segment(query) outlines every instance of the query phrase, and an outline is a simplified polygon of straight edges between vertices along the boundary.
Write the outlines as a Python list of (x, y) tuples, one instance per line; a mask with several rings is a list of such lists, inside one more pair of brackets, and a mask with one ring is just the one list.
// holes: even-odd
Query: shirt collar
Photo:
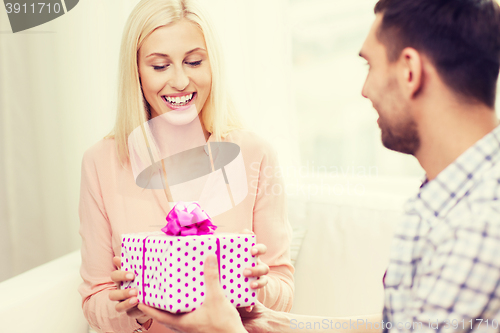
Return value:
[(500, 162), (500, 125), (491, 132), (485, 136), (468, 149), (451, 164), (447, 167), (434, 179), (423, 183), (417, 196), (419, 200), (424, 206), (423, 213), (435, 217), (445, 217), (449, 210), (453, 207), (465, 196), (467, 196), (474, 183), (488, 170), (496, 163)]
[[(207, 156), (209, 156), (208, 143), (212, 143), (216, 141), (214, 141), (214, 137), (211, 133), (207, 141), (207, 145), (206, 143), (203, 148)], [(218, 145), (211, 145), (212, 146), (210, 147), (213, 153), (214, 149), (218, 149)]]

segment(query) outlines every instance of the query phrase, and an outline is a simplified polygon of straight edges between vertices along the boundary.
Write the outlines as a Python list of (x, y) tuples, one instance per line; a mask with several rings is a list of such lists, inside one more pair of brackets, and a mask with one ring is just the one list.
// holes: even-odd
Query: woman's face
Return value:
[(195, 105), (197, 112), (201, 111), (210, 92), (212, 75), (203, 34), (197, 25), (186, 19), (183, 19), (175, 23), (157, 29), (147, 37), (139, 51), (138, 58), (139, 74), (143, 93), (151, 108), (151, 118), (173, 110), (183, 111)]

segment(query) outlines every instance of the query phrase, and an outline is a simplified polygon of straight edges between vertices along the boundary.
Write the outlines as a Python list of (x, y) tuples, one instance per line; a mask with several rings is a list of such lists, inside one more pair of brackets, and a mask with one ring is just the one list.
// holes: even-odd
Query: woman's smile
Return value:
[(196, 92), (191, 92), (193, 93), (183, 93), (171, 94), (162, 96), (162, 98), (165, 102), (168, 107), (173, 110), (187, 109), (190, 105), (194, 103), (196, 98)]

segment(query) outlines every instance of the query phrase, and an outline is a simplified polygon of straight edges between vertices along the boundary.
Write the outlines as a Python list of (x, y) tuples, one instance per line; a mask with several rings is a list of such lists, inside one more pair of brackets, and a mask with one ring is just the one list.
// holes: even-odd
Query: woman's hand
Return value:
[(133, 288), (125, 289), (121, 290), (119, 289), (121, 282), (132, 281), (135, 277), (134, 273), (120, 270), (121, 266), (121, 260), (117, 257), (113, 257), (113, 263), (118, 269), (111, 273), (111, 280), (117, 284), (118, 289), (114, 290), (109, 293), (109, 299), (112, 301), (119, 301), (115, 308), (119, 312), (126, 312), (128, 316), (136, 319), (138, 323), (143, 324), (152, 319), (137, 308), (139, 302), (137, 297), (138, 293), (137, 289)]
[(263, 244), (257, 244), (251, 249), (251, 253), (253, 256), (257, 256), (257, 264), (255, 267), (251, 267), (247, 268), (243, 271), (243, 275), (247, 277), (257, 277), (257, 280), (252, 282), (250, 285), (252, 289), (258, 289), (262, 288), (267, 285), (268, 281), (266, 276), (269, 272), (269, 267), (264, 263), (260, 260), (259, 256), (265, 254), (268, 248)]
[(290, 326), (290, 319), (285, 317), (286, 315), (282, 312), (276, 312), (267, 308), (257, 301), (255, 305), (251, 311), (245, 311), (240, 308), (238, 310), (243, 324), (245, 328), (249, 333), (272, 332), (285, 332)]
[[(243, 275), (249, 277), (257, 277), (257, 280), (252, 282), (249, 286), (253, 289), (258, 289), (262, 288), (267, 285), (268, 281), (266, 276), (269, 272), (269, 267), (264, 263), (260, 260), (259, 256), (265, 254), (268, 248), (263, 244), (256, 244), (251, 250), (251, 254), (257, 257), (257, 264), (255, 267), (251, 267), (247, 268), (243, 271)], [(244, 308), (247, 312), (251, 312), (254, 306), (248, 306)], [(251, 231), (246, 229), (241, 232), (247, 234), (255, 234)]]
[[(254, 289), (259, 289), (264, 287), (268, 282), (266, 275), (269, 273), (269, 267), (264, 263), (260, 260), (259, 256), (264, 255), (267, 251), (267, 247), (263, 244), (256, 244), (251, 250), (251, 254), (257, 257), (257, 265), (254, 267), (248, 267), (243, 271), (243, 275), (247, 277), (257, 277), (258, 280), (252, 282), (250, 286)], [(254, 234), (253, 232), (245, 228), (241, 233), (246, 234)]]

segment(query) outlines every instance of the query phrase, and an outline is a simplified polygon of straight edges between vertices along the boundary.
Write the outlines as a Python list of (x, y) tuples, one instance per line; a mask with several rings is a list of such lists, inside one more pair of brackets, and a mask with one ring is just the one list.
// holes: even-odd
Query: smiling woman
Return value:
[[(171, 1), (141, 1), (131, 14), (124, 31), (120, 53), (120, 74), (117, 118), (114, 130), (107, 138), (115, 138), (121, 162), (129, 159), (126, 143), (128, 134), (146, 121), (179, 105), (172, 104), (174, 98), (185, 96), (192, 92), (194, 93), (196, 107), (199, 113), (203, 108), (202, 123), (218, 142), (232, 130), (242, 128), (242, 123), (227, 94), (224, 68), (218, 39), (206, 13), (196, 2)], [(193, 85), (199, 85), (200, 92), (193, 91)], [(160, 109), (160, 104), (167, 106)], [(136, 112), (143, 109), (147, 112)], [(167, 83), (170, 88), (164, 88)], [(184, 88), (179, 85), (187, 84)], [(183, 88), (182, 92), (178, 88)]]
[(194, 104), (197, 111), (185, 120), (188, 124), (203, 108), (210, 92), (212, 78), (209, 60), (202, 31), (197, 25), (186, 19), (182, 19), (173, 25), (161, 27), (155, 30), (146, 40), (139, 51), (139, 70), (143, 93), (149, 105), (149, 109), (152, 118), (173, 110), (180, 111), (188, 110), (190, 105)]
[[(117, 283), (134, 279), (126, 271), (114, 270), (121, 265), (119, 261), (122, 234), (153, 231), (159, 230), (158, 225), (164, 225), (171, 206), (161, 189), (143, 189), (136, 184), (131, 166), (127, 139), (132, 132), (155, 118), (167, 120), (176, 130), (199, 120), (208, 150), (218, 142), (232, 143), (240, 147), (246, 174), (240, 177), (249, 192), (242, 201), (223, 213), (212, 217), (218, 232), (238, 233), (245, 229), (253, 231), (260, 244), (251, 249), (261, 254), (258, 265), (245, 269), (241, 274), (260, 278), (249, 286), (256, 291), (257, 299), (269, 308), (288, 312), (292, 307), (293, 289), (293, 267), (290, 262), (289, 247), (291, 239), (291, 231), (286, 212), (285, 191), (274, 191), (284, 188), (282, 177), (277, 172), (268, 172), (278, 167), (276, 152), (262, 139), (255, 134), (244, 129), (227, 94), (219, 45), (211, 24), (201, 8), (195, 2), (188, 0), (143, 0), (133, 10), (125, 27), (120, 54), (119, 98), (116, 123), (113, 132), (86, 151), (83, 160), (79, 215), (82, 240), (82, 260), (81, 275), (84, 280), (79, 289), (82, 296), (84, 313), (91, 326), (100, 332), (131, 332), (135, 330), (148, 330), (155, 333), (170, 331), (138, 310), (138, 289), (117, 290)], [(207, 159), (205, 154), (213, 154), (214, 165), (220, 164), (222, 156), (213, 148), (212, 152), (196, 151), (196, 157)], [(197, 199), (185, 199), (178, 195), (174, 200), (192, 201)], [(199, 163), (186, 166), (184, 171), (197, 167)], [(201, 196), (196, 186), (186, 186)], [(235, 171), (227, 170), (229, 179)], [(182, 134), (180, 140), (185, 140), (187, 135)], [(215, 183), (208, 187), (219, 186)]]

